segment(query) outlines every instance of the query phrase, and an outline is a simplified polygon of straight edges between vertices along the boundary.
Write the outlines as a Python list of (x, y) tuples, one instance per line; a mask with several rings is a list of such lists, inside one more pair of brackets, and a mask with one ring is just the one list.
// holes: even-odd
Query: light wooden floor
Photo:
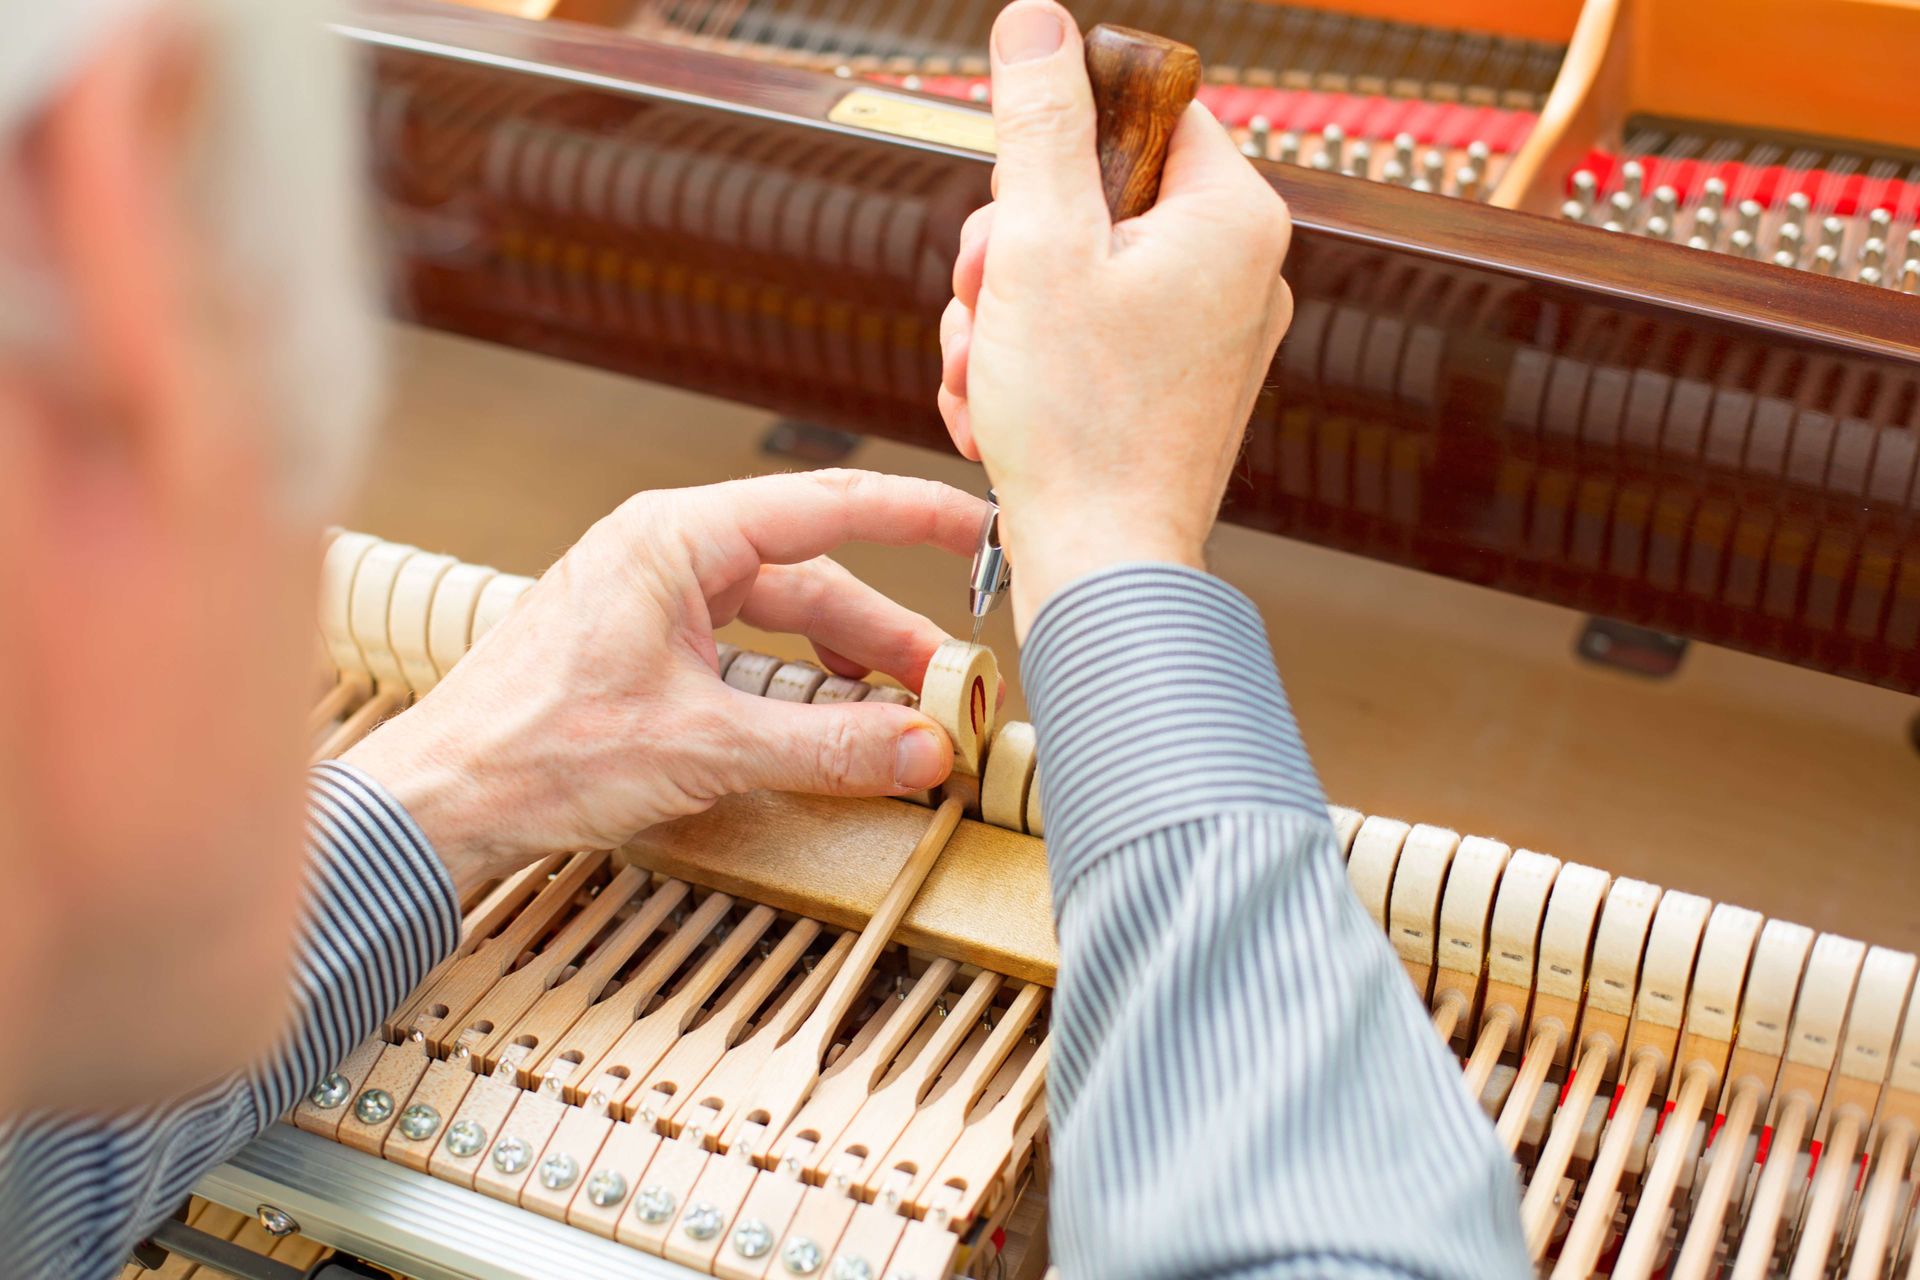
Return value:
[[(1362, 810), (1450, 826), (1879, 942), (1920, 950), (1920, 922), (1908, 876), (1920, 860), (1920, 758), (1906, 736), (1916, 699), (1699, 645), (1674, 679), (1658, 683), (1585, 665), (1572, 656), (1581, 618), (1565, 610), (1230, 527), (1216, 535), (1214, 567), (1256, 600), (1267, 620), (1278, 662), (1331, 799)], [(398, 386), (379, 464), (353, 514), (353, 526), (514, 571), (537, 573), (600, 515), (637, 489), (703, 483), (780, 467), (758, 450), (767, 414), (475, 343), (404, 329), (396, 331)], [(965, 626), (964, 565), (931, 551), (852, 547), (840, 558), (857, 573), (955, 631)], [(979, 470), (955, 457), (869, 440), (851, 464), (980, 486)], [(806, 651), (793, 640), (745, 633), (728, 638), (795, 657)], [(1011, 669), (1012, 635), (1003, 613), (986, 635)]]

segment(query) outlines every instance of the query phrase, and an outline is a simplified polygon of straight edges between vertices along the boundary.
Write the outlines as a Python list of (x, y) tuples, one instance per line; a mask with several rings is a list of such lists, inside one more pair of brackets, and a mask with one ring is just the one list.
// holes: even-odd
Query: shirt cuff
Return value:
[(351, 765), (330, 761), (314, 766), (309, 773), (310, 819), (314, 843), (328, 867), (328, 896), (344, 899), (326, 905), (331, 912), (351, 916), (367, 938), (385, 941), (389, 952), (382, 974), (404, 996), (458, 941), (461, 924), (460, 902), (446, 867), (404, 807), (371, 777)]
[(1042, 607), (1020, 658), (1023, 684), (1038, 736), (1040, 783), (1055, 904), (1063, 902), (1079, 875), (1113, 848), (1179, 823), (1248, 807), (1300, 810), (1326, 821), (1326, 802), (1280, 684), (1263, 622), (1249, 598), (1214, 576), (1183, 566), (1141, 563), (1112, 566), (1072, 582)]

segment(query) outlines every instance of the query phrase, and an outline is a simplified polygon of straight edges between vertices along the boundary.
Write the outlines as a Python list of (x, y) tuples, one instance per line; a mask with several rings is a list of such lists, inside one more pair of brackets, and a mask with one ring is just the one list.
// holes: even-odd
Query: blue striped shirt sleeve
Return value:
[(1322, 794), (1281, 687), (1260, 616), (1245, 596), (1205, 573), (1167, 565), (1122, 565), (1074, 582), (1041, 610), (1021, 659), (1036, 731), (1060, 949), (1049, 1088), (1053, 1140), (1052, 1249), (1065, 1277), (1324, 1276), (1520, 1277), (1530, 1273), (1519, 1229), (1514, 1168), (1465, 1090), (1384, 938), (1349, 891)]
[(0, 1238), (8, 1247), (0, 1275), (76, 1280), (113, 1276), (134, 1243), (181, 1204), (198, 1178), (284, 1113), (378, 1024), (458, 940), (460, 910), (447, 872), (411, 818), (378, 784), (351, 767), (326, 763), (310, 773), (308, 880), (293, 965), (293, 1021), (280, 1049), (265, 1062), (164, 1106), (151, 1106), (110, 1118), (75, 1119), (34, 1115), (0, 1118)]

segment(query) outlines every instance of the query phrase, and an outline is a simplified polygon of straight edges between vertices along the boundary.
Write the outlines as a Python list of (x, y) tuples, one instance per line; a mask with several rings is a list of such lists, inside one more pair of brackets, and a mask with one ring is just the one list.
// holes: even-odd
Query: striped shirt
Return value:
[[(1036, 726), (1061, 953), (1048, 1098), (1053, 1128), (1052, 1246), (1066, 1277), (1525, 1276), (1512, 1167), (1437, 1041), (1384, 939), (1347, 890), (1322, 795), (1277, 680), (1260, 617), (1244, 597), (1206, 574), (1161, 566), (1125, 566), (1076, 582), (1041, 611), (1021, 663)], [(109, 1277), (135, 1240), (179, 1204), (197, 1177), (282, 1113), (383, 1018), (457, 939), (457, 908), (447, 876), (412, 821), (378, 786), (348, 767), (325, 764), (312, 774), (310, 898), (298, 946), (296, 1025), (279, 1057), (182, 1102), (109, 1121), (20, 1118), (0, 1126), (0, 1276)]]

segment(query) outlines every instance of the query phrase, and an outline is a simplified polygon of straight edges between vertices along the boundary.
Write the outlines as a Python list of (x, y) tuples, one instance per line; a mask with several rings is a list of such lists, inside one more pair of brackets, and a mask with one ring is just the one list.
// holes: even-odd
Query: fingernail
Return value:
[(1049, 5), (1034, 3), (1018, 3), (1004, 11), (995, 26), (993, 43), (996, 54), (1003, 63), (1018, 63), (1040, 59), (1049, 56), (1061, 47), (1065, 33), (1059, 11)]
[(938, 735), (927, 729), (913, 729), (902, 735), (897, 741), (893, 783), (898, 787), (910, 790), (925, 789), (943, 780), (950, 766), (950, 750)]

